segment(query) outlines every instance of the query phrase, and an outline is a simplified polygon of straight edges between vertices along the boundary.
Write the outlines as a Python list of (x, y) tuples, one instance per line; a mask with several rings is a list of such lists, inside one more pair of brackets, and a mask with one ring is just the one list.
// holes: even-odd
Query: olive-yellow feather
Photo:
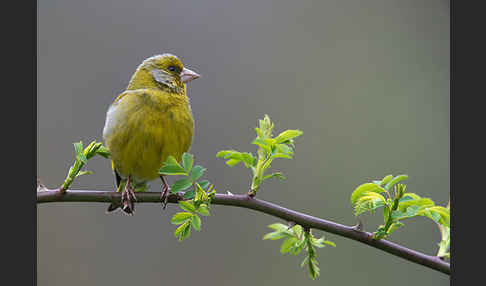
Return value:
[[(175, 55), (165, 54), (148, 58), (139, 66), (132, 77), (126, 90), (117, 97), (108, 110), (103, 131), (103, 136), (106, 146), (110, 151), (115, 173), (123, 182), (130, 178), (132, 184), (139, 185), (155, 179), (159, 177), (158, 170), (170, 154), (180, 161), (183, 153), (188, 151), (192, 143), (194, 128), (194, 122), (189, 100), (186, 94), (186, 83), (200, 76), (184, 67), (181, 62)], [(116, 185), (120, 184), (118, 177)]]

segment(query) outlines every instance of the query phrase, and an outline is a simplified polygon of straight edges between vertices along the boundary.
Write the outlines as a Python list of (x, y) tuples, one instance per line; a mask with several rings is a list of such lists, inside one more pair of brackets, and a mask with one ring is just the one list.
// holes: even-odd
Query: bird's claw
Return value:
[(170, 191), (170, 187), (168, 185), (164, 185), (162, 189), (161, 200), (163, 207), (163, 209), (165, 209), (168, 202), (168, 199)]
[(132, 200), (133, 198), (136, 202), (137, 200), (134, 190), (131, 188), (129, 180), (122, 192), (121, 200), (122, 208), (124, 212), (130, 215), (133, 215), (134, 211), (134, 204)]

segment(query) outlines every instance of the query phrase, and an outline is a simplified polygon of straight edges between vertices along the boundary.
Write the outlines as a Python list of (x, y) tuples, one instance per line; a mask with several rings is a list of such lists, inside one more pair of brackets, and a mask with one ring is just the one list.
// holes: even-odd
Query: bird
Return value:
[(149, 57), (140, 64), (131, 78), (125, 91), (118, 95), (108, 109), (103, 130), (103, 139), (106, 147), (109, 151), (115, 178), (116, 193), (121, 191), (121, 202), (111, 202), (106, 212), (112, 212), (119, 208), (129, 215), (133, 215), (136, 198), (135, 192), (146, 190), (148, 182), (158, 178), (162, 179), (162, 187), (161, 202), (166, 208), (170, 188), (165, 177), (159, 174), (158, 170), (170, 155), (180, 162), (183, 154), (189, 150), (192, 144), (194, 129), (194, 120), (187, 92), (187, 83), (200, 77), (199, 74), (185, 67), (177, 56), (169, 53), (164, 53)]

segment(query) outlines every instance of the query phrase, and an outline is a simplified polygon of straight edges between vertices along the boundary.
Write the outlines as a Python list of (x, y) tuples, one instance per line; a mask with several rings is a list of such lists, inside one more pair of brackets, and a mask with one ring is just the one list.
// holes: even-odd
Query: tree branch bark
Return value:
[[(379, 240), (372, 239), (372, 233), (357, 230), (356, 228), (336, 223), (292, 210), (288, 209), (272, 203), (245, 195), (216, 194), (211, 203), (214, 205), (222, 205), (233, 206), (251, 209), (277, 217), (289, 222), (294, 222), (305, 228), (312, 228), (335, 234), (352, 239), (410, 261), (444, 273), (450, 275), (450, 264), (437, 257), (424, 254), (407, 248), (383, 239)], [(92, 202), (109, 203), (113, 201), (120, 201), (121, 193), (111, 192), (80, 190), (67, 190), (63, 195), (54, 190), (37, 191), (37, 203), (68, 202)], [(137, 203), (160, 203), (161, 192), (141, 192), (137, 194)], [(168, 199), (168, 203), (178, 203), (178, 195), (171, 194)]]

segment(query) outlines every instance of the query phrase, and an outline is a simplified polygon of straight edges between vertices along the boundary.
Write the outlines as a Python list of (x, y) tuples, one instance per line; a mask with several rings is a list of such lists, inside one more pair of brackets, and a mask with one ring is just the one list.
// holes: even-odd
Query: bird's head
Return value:
[(156, 87), (176, 93), (180, 93), (185, 91), (185, 84), (201, 76), (195, 72), (185, 68), (180, 60), (177, 56), (166, 53), (161, 55), (156, 55), (146, 59), (142, 63), (138, 68), (136, 72), (133, 76), (128, 89), (132, 89)]

